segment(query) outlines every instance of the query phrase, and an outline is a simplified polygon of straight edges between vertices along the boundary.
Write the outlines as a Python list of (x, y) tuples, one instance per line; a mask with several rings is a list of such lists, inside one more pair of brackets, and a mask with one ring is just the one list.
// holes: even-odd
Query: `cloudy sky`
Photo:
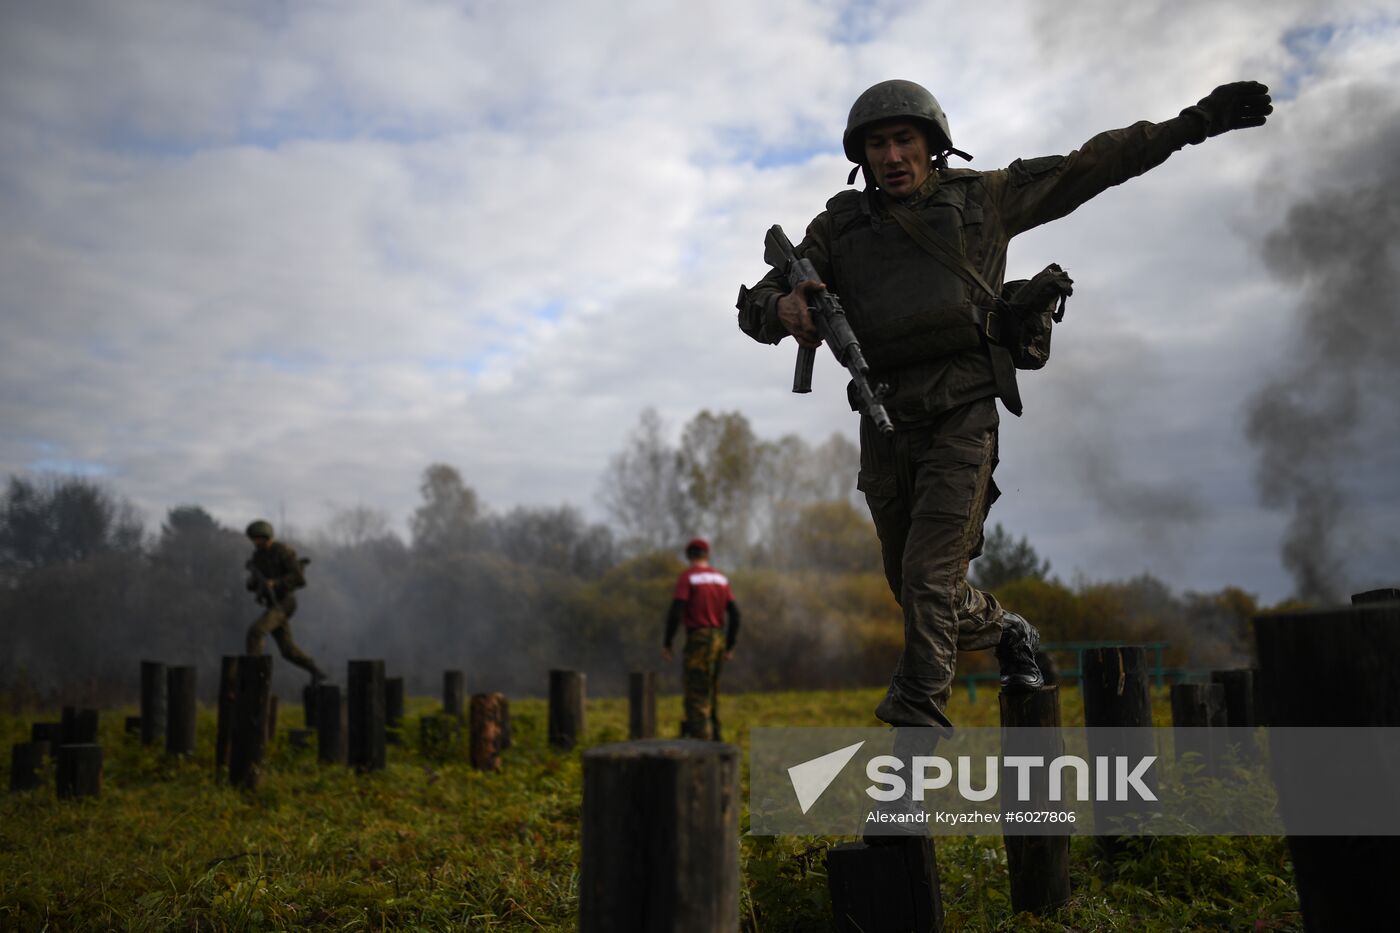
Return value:
[(737, 331), (732, 304), (739, 285), (759, 278), (764, 230), (779, 222), (795, 237), (846, 177), (839, 139), (851, 100), (870, 83), (896, 76), (918, 81), (936, 93), (975, 169), (1073, 149), (1099, 130), (1170, 117), (1226, 80), (1258, 79), (1272, 86), (1277, 111), (1267, 127), (1218, 137), (1012, 245), (1009, 278), (1058, 260), (1078, 283), (1049, 368), (1023, 378), (1026, 417), (1004, 421), (997, 520), (1030, 537), (1064, 578), (1105, 579), (1149, 570), (1181, 589), (1241, 585), (1271, 601), (1290, 595), (1310, 559), (1341, 587), (1400, 583), (1400, 438), (1397, 434), (1396, 163), (1400, 158), (1400, 18), (1391, 4), (1268, 2), (769, 2), (89, 2), (3, 0), (0, 24), (0, 473), (77, 472), (105, 479), (157, 522), (170, 505), (198, 502), (232, 525), (262, 514), (312, 529), (340, 508), (366, 504), (404, 519), (428, 462), (451, 462), (492, 508), (572, 502), (599, 518), (598, 477), (649, 404), (676, 431), (701, 408), (743, 411), (761, 437), (856, 435), (835, 361), (820, 357), (813, 396), (789, 394), (793, 346), (762, 347)]

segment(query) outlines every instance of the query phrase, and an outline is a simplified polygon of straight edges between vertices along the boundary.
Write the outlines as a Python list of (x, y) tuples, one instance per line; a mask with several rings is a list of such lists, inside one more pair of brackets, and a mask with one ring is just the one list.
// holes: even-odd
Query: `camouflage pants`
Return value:
[(684, 734), (692, 738), (718, 739), (720, 735), (718, 712), (718, 681), (725, 649), (725, 634), (721, 628), (695, 628), (687, 630), (683, 658), (683, 676)]
[(319, 669), (311, 658), (297, 645), (293, 639), (290, 627), (290, 617), (295, 611), (294, 606), (289, 613), (275, 607), (269, 607), (253, 624), (247, 632), (246, 641), (246, 653), (250, 655), (261, 655), (264, 637), (270, 634), (277, 644), (282, 657), (291, 663), (312, 673), (317, 673)]
[(972, 587), (966, 578), (970, 560), (981, 552), (984, 520), (998, 493), (991, 477), (998, 460), (998, 417), (995, 399), (987, 398), (953, 409), (931, 424), (881, 436), (867, 417), (861, 423), (861, 467), (858, 486), (865, 494), (881, 544), (885, 575), (904, 615), (904, 647), (885, 699), (878, 705), (876, 716), (892, 725), (952, 727), (943, 711), (951, 694), (957, 651), (993, 648), (999, 643), (1003, 611), (993, 597)]

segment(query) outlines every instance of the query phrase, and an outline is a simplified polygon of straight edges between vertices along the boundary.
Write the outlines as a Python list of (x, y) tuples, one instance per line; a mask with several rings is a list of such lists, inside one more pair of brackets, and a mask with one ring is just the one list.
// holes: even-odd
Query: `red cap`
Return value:
[(705, 539), (697, 537), (689, 541), (685, 549), (687, 553), (697, 550), (708, 554), (710, 550), (709, 544)]

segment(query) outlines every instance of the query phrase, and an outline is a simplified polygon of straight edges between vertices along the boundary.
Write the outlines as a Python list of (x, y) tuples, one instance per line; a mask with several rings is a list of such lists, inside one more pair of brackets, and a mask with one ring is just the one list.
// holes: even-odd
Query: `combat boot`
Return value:
[(1045, 683), (1035, 657), (1040, 641), (1038, 632), (1027, 620), (1015, 613), (1006, 610), (1003, 616), (1000, 642), (994, 650), (1000, 666), (1000, 685), (1002, 690), (1009, 692), (1026, 692), (1040, 688)]

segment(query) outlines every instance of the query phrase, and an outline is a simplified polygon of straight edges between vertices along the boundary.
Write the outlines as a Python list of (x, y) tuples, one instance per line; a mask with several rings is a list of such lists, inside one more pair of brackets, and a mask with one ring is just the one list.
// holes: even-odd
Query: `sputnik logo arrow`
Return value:
[(788, 773), (803, 814), (805, 815), (865, 743), (862, 741), (788, 768)]

